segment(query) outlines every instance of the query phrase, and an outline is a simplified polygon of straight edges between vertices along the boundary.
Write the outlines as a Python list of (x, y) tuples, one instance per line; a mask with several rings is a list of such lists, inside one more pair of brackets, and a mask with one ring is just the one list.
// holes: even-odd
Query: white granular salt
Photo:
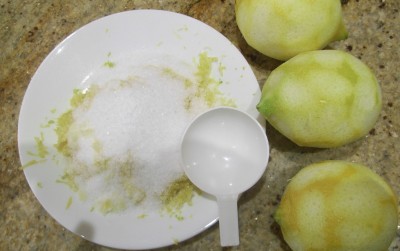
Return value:
[[(72, 147), (75, 151), (69, 172), (75, 175), (75, 181), (86, 198), (95, 204), (112, 199), (114, 203), (132, 201), (123, 207), (140, 205), (145, 208), (152, 208), (161, 206), (158, 197), (166, 188), (169, 184), (183, 175), (183, 171), (179, 165), (179, 146), (180, 138), (186, 126), (194, 116), (206, 108), (203, 102), (193, 100), (189, 112), (185, 107), (185, 99), (193, 91), (185, 85), (186, 78), (163, 67), (152, 65), (132, 68), (131, 74), (128, 78), (121, 80), (110, 80), (98, 88), (95, 96), (84, 105), (79, 106), (72, 111), (74, 120), (69, 133), (69, 142), (74, 142)], [(132, 183), (137, 192), (129, 193)]]
[(58, 124), (59, 128), (56, 132), (59, 138), (58, 149), (70, 163), (65, 168), (61, 181), (69, 186), (73, 191), (78, 192), (80, 198), (88, 202), (92, 209), (104, 213), (114, 213), (123, 212), (127, 209), (139, 209), (140, 213), (148, 210), (161, 209), (161, 194), (175, 181), (179, 182), (184, 173), (180, 166), (179, 145), (182, 134), (185, 128), (194, 117), (212, 106), (223, 105), (235, 105), (232, 100), (223, 96), (218, 89), (220, 83), (209, 75), (216, 58), (208, 57), (206, 52), (200, 53), (196, 65), (189, 64), (174, 57), (156, 52), (143, 51), (126, 60), (118, 61), (115, 69), (96, 72), (90, 79), (92, 85), (81, 92), (76, 92), (72, 100), (72, 110), (66, 112)]

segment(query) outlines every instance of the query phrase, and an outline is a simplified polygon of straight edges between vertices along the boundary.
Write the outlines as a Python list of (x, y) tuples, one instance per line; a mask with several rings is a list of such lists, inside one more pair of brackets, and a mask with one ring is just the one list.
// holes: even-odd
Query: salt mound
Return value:
[(203, 99), (196, 97), (199, 92), (196, 78), (187, 74), (187, 70), (180, 72), (165, 66), (154, 64), (132, 66), (129, 76), (124, 79), (112, 79), (100, 85), (93, 85), (84, 91), (85, 97), (72, 111), (72, 122), (69, 126), (67, 137), (68, 146), (73, 154), (69, 157), (71, 162), (65, 170), (64, 180), (71, 182), (83, 199), (91, 201), (93, 205), (103, 213), (123, 211), (127, 208), (140, 206), (146, 209), (153, 209), (160, 206), (159, 197), (168, 185), (182, 176), (184, 171), (180, 168), (179, 146), (180, 138), (186, 126), (195, 116), (209, 107)]

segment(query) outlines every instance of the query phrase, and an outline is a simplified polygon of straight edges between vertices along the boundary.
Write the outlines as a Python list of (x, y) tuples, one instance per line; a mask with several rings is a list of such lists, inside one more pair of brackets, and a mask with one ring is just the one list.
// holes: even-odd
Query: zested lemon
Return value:
[(341, 0), (320, 0), (316, 1), (310, 0), (236, 0), (235, 6), (236, 14), (236, 22), (244, 38), (249, 45), (260, 52), (270, 57), (281, 60), (286, 60), (302, 52), (313, 50), (321, 49), (333, 41), (344, 39), (347, 37), (347, 32), (342, 19)]
[(348, 53), (336, 50), (322, 50), (302, 53), (292, 58), (273, 70), (263, 86), (262, 96), (257, 108), (270, 124), (292, 141), (301, 146), (325, 148), (336, 147), (352, 142), (366, 135), (374, 126), (379, 116), (382, 104), (380, 87), (375, 76), (369, 68), (360, 60)]
[(287, 186), (275, 215), (275, 219), (279, 223), (285, 240), (294, 251), (380, 251), (387, 250), (395, 236), (398, 222), (397, 207), (397, 198), (389, 185), (379, 176), (363, 165), (342, 161), (327, 161), (307, 166), (297, 173)]

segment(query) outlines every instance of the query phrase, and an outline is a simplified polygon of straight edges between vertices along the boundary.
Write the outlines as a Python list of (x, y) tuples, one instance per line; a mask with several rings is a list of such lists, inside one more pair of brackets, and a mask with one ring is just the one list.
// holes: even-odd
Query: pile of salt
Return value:
[[(160, 208), (160, 196), (170, 184), (181, 177), (184, 173), (179, 164), (179, 146), (180, 138), (186, 126), (195, 116), (209, 107), (206, 101), (206, 97), (199, 96), (199, 88), (206, 88), (204, 80), (194, 79), (193, 72), (187, 69), (178, 72), (167, 65), (163, 65), (156, 61), (148, 60), (148, 64), (139, 64), (129, 69), (130, 75), (125, 79), (112, 79), (101, 85), (95, 85), (87, 90), (95, 93), (72, 110), (73, 120), (68, 132), (68, 146), (74, 154), (70, 158), (71, 163), (65, 170), (66, 175), (72, 178), (79, 190), (81, 197), (92, 202), (94, 206), (104, 213), (122, 211), (130, 206), (136, 208), (140, 204), (140, 209), (151, 209)], [(200, 69), (211, 67), (212, 60), (206, 60), (208, 65), (198, 65)], [(213, 105), (223, 105), (225, 101), (222, 96), (221, 102)], [(190, 107), (186, 104), (190, 98)], [(217, 88), (210, 84), (211, 89)], [(205, 78), (209, 80), (208, 74)]]

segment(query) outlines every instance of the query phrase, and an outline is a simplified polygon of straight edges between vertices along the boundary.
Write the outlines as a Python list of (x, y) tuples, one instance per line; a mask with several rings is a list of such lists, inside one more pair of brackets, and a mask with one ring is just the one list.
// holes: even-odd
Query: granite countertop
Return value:
[[(223, 34), (239, 48), (252, 67), (261, 86), (269, 74), (280, 63), (260, 54), (248, 46), (242, 38), (235, 21), (234, 0), (195, 0), (179, 1), (171, 0), (149, 1), (140, 0), (122, 1), (66, 1), (48, 0), (44, 1), (0, 0), (0, 101), (1, 105), (0, 120), (0, 234), (0, 250), (111, 250), (89, 242), (70, 232), (57, 223), (42, 207), (31, 191), (20, 167), (17, 143), (17, 128), (20, 106), (31, 78), (48, 53), (59, 43), (71, 33), (80, 27), (98, 18), (118, 12), (135, 9), (164, 9), (185, 14), (205, 22)], [(319, 150), (299, 147), (293, 144), (267, 125), (268, 134), (271, 146), (269, 167), (260, 183), (240, 197), (239, 206), (241, 245), (231, 250), (289, 250), (282, 240), (279, 229), (271, 216), (276, 208), (287, 181), (301, 168), (313, 162), (329, 159), (339, 159), (359, 162), (368, 166), (379, 174), (391, 184), (395, 192), (400, 195), (400, 38), (400, 0), (348, 0), (343, 2), (344, 19), (350, 35), (346, 40), (329, 44), (330, 48), (344, 50), (358, 57), (374, 71), (381, 85), (383, 94), (383, 109), (379, 120), (366, 138), (340, 148)], [(218, 226), (216, 225), (193, 238), (162, 250), (220, 250)], [(400, 250), (399, 233), (390, 250)]]

